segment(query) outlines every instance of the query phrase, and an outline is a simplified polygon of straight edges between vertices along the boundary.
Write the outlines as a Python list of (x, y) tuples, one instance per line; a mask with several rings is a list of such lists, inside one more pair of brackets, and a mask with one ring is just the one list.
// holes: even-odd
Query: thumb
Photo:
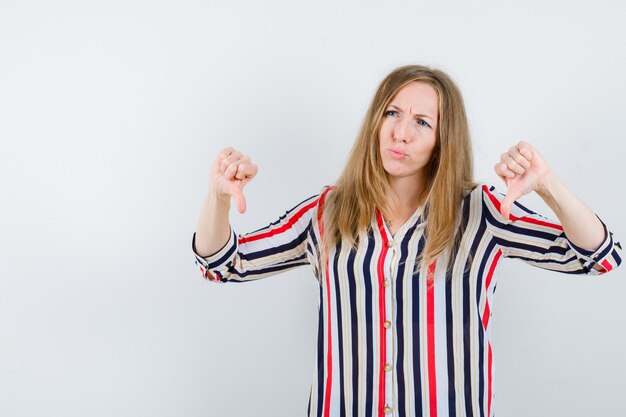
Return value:
[[(510, 210), (515, 201), (522, 196), (514, 190), (508, 189), (505, 197), (502, 201), (500, 205), (500, 212), (505, 220), (510, 220)], [(508, 181), (507, 184), (508, 187)]]
[(235, 201), (236, 206), (239, 213), (244, 213), (246, 209), (246, 201), (242, 190), (241, 185), (237, 184), (232, 187), (231, 194), (233, 197)]
[(506, 178), (502, 178), (507, 186), (507, 192), (504, 199), (500, 202), (500, 212), (505, 221), (510, 221), (510, 210), (515, 201), (522, 195), (517, 188), (517, 184)]
[(510, 194), (507, 194), (505, 198), (502, 201), (500, 205), (500, 212), (504, 220), (508, 221), (510, 217), (510, 209), (515, 200)]

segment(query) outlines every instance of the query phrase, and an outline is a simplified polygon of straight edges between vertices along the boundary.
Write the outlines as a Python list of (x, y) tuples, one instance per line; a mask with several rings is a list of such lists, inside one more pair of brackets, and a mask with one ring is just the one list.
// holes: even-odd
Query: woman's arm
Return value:
[[(483, 186), (483, 214), (489, 232), (505, 257), (520, 259), (536, 266), (561, 272), (576, 274), (598, 275), (612, 270), (621, 263), (621, 245), (595, 214), (554, 175), (543, 157), (531, 145), (521, 142), (501, 155), (501, 161), (495, 165), (494, 169), (507, 185), (507, 195), (497, 193), (493, 187)], [(558, 223), (527, 209), (516, 201), (521, 196), (533, 191), (537, 192), (554, 212), (558, 218)]]
[(545, 178), (541, 187), (536, 190), (538, 194), (554, 212), (562, 226), (566, 235), (570, 241), (579, 247), (591, 251), (596, 250), (606, 238), (606, 233), (601, 222), (592, 210), (570, 190), (566, 186), (557, 176), (550, 174)]
[(229, 222), (230, 199), (233, 198), (240, 214), (245, 211), (246, 203), (242, 189), (256, 174), (258, 170), (257, 166), (251, 162), (250, 158), (231, 148), (226, 148), (217, 157), (211, 169), (208, 192), (201, 211), (196, 230), (192, 238), (192, 249), (195, 259), (203, 277), (208, 280), (221, 283), (254, 281), (302, 265), (308, 264), (315, 255), (310, 249), (308, 238), (314, 212), (317, 205), (317, 196), (313, 196), (301, 202), (278, 219), (267, 226), (250, 233), (238, 235), (231, 229)]
[(579, 247), (589, 251), (595, 251), (606, 238), (604, 227), (592, 210), (570, 190), (564, 184), (553, 172), (541, 154), (529, 144), (525, 142), (520, 142), (501, 155), (501, 160), (494, 168), (496, 172), (507, 184), (507, 195), (501, 205), (501, 212), (504, 218), (508, 220), (511, 205), (524, 194), (534, 191), (539, 195), (554, 212), (563, 228), (564, 232), (570, 241)]
[(312, 264), (317, 277), (317, 256), (316, 239), (308, 239), (312, 233), (312, 225), (317, 207), (319, 196), (315, 195), (299, 203), (275, 221), (266, 226), (250, 233), (239, 235), (231, 230), (224, 245), (216, 252), (208, 256), (201, 255), (196, 247), (196, 233), (192, 238), (192, 249), (194, 253), (195, 262), (204, 278), (210, 281), (221, 283), (230, 282), (249, 282), (274, 275), (302, 265)]
[(200, 256), (207, 257), (214, 254), (225, 246), (230, 236), (230, 225), (229, 221), (230, 201), (230, 196), (222, 196), (214, 190), (210, 190), (205, 198), (200, 214), (196, 229), (195, 249)]

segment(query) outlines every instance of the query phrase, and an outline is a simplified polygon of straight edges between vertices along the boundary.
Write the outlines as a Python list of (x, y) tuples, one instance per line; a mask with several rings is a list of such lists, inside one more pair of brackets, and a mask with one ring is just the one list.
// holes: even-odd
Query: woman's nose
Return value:
[(396, 124), (393, 131), (393, 139), (399, 141), (407, 141), (408, 137), (407, 138), (408, 128), (407, 122), (403, 120), (399, 120)]

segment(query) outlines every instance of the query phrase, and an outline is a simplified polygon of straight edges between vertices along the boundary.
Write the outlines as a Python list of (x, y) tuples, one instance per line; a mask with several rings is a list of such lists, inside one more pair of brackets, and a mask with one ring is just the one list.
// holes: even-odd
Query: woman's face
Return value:
[(424, 82), (414, 81), (401, 88), (388, 105), (382, 118), (379, 133), (380, 152), (383, 165), (391, 180), (404, 179), (415, 179), (421, 181), (425, 179), (426, 169), (429, 163), (436, 144), (436, 132), (438, 120), (438, 95), (432, 86)]

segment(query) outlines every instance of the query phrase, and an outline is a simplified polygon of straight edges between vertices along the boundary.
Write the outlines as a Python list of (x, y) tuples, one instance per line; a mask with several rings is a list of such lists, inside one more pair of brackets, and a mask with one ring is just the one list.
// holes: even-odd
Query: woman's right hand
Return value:
[(243, 193), (243, 187), (258, 173), (258, 167), (253, 163), (249, 157), (230, 147), (222, 150), (214, 162), (210, 172), (209, 185), (209, 189), (214, 191), (223, 196), (233, 196), (237, 209), (240, 213), (244, 213), (246, 208), (246, 202)]

